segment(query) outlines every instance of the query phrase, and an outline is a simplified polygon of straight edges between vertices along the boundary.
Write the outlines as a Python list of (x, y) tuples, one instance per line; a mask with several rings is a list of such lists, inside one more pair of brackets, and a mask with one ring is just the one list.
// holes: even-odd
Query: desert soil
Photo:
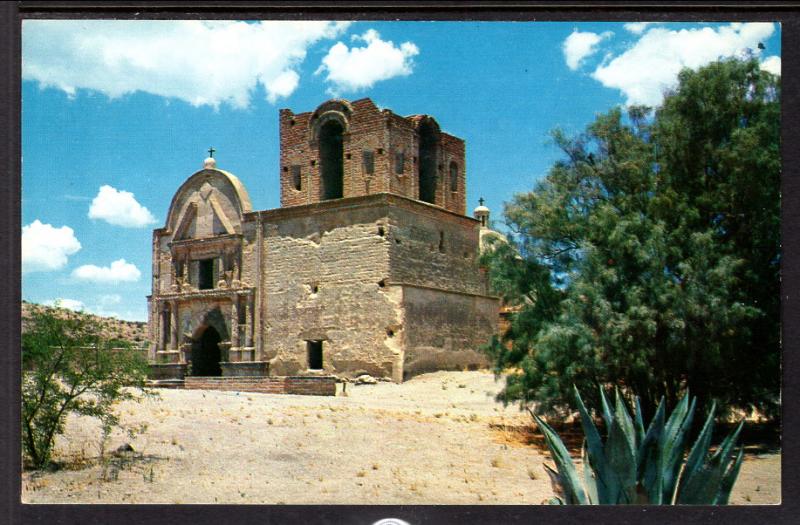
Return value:
[[(132, 438), (118, 431), (109, 438), (108, 451), (128, 442), (135, 451), (116, 457), (108, 453), (105, 463), (98, 460), (99, 427), (85, 418), (70, 418), (65, 436), (57, 442), (57, 459), (65, 465), (60, 471), (22, 474), (22, 501), (28, 503), (185, 503), (350, 504), (539, 504), (553, 495), (542, 465), (549, 457), (530, 432), (530, 417), (512, 406), (504, 407), (493, 399), (500, 387), (490, 372), (439, 372), (418, 376), (403, 384), (347, 385), (347, 396), (324, 397), (159, 389), (160, 398), (120, 406), (123, 424), (132, 428), (146, 423), (147, 431)], [(747, 455), (730, 502), (737, 504), (780, 503), (780, 453)]]

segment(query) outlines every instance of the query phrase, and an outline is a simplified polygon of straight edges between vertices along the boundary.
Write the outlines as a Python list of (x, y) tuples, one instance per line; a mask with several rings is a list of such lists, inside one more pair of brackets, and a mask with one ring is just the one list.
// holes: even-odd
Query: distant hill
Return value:
[(147, 322), (141, 322), (125, 321), (110, 317), (105, 317), (87, 313), (77, 312), (64, 308), (60, 308), (22, 301), (22, 330), (25, 331), (26, 327), (26, 320), (29, 319), (32, 312), (50, 311), (59, 316), (70, 318), (79, 317), (86, 317), (101, 326), (101, 337), (108, 339), (116, 339), (126, 341), (138, 348), (146, 344), (147, 340)]

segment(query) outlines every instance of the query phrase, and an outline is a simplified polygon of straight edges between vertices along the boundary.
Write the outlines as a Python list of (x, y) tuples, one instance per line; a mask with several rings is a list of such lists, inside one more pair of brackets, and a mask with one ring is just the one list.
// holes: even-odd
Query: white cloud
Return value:
[(773, 23), (733, 23), (716, 29), (709, 27), (693, 29), (669, 30), (665, 28), (654, 28), (648, 31), (629, 49), (596, 69), (592, 76), (606, 87), (620, 89), (627, 98), (627, 104), (644, 104), (656, 107), (662, 100), (664, 91), (674, 86), (681, 68), (695, 69), (723, 57), (735, 56), (747, 49), (759, 54), (758, 43), (770, 37), (776, 31)]
[(299, 81), (297, 70), (306, 57), (307, 49), (318, 40), (336, 38), (350, 23), (318, 21), (264, 21), (252, 23), (235, 21), (160, 20), (25, 20), (23, 24), (22, 79), (36, 81), (45, 87), (55, 87), (73, 96), (79, 88), (98, 91), (112, 98), (139, 91), (182, 100), (196, 106), (207, 105), (215, 107), (225, 103), (237, 108), (246, 108), (255, 89), (262, 84), (271, 103), (288, 96), (297, 88)]
[(98, 304), (102, 307), (106, 307), (112, 305), (120, 304), (122, 301), (122, 297), (118, 294), (105, 294), (107, 295), (102, 295), (97, 298)]
[(369, 29), (362, 36), (355, 35), (351, 40), (364, 42), (366, 47), (349, 47), (341, 41), (331, 47), (315, 74), (327, 71), (326, 80), (333, 84), (330, 92), (335, 94), (339, 91), (354, 91), (371, 87), (377, 82), (399, 76), (406, 76), (412, 73), (413, 65), (412, 58), (420, 53), (418, 48), (413, 42), (404, 42), (398, 47), (391, 41), (383, 41), (377, 31)]
[(127, 262), (122, 258), (111, 263), (110, 267), (101, 267), (94, 265), (84, 265), (77, 268), (72, 272), (72, 276), (77, 279), (102, 283), (108, 283), (131, 282), (136, 281), (140, 278), (141, 273), (135, 265)]
[(592, 32), (582, 32), (575, 30), (563, 41), (562, 48), (567, 65), (572, 70), (577, 70), (583, 60), (595, 53), (598, 49), (598, 44), (605, 39), (613, 35), (612, 31), (599, 34)]
[(779, 76), (781, 75), (781, 68), (782, 64), (781, 57), (777, 56), (770, 56), (765, 59), (761, 62), (760, 67), (763, 70)]
[(44, 301), (43, 305), (64, 308), (75, 311), (80, 312), (86, 310), (85, 304), (81, 301), (72, 299), (64, 298), (59, 298), (57, 299)]
[(634, 34), (639, 35), (643, 33), (648, 26), (655, 22), (633, 22), (624, 24), (624, 29)]
[(131, 228), (143, 227), (156, 222), (155, 217), (143, 206), (136, 201), (133, 193), (116, 189), (108, 185), (104, 185), (99, 188), (97, 196), (93, 200), (89, 210), (88, 217), (94, 219), (101, 219), (113, 225)]
[(37, 219), (32, 223), (23, 227), (21, 240), (22, 248), (22, 272), (51, 271), (63, 268), (68, 263), (68, 257), (81, 249), (81, 245), (75, 236), (73, 230), (67, 226), (56, 228), (49, 224), (43, 224)]

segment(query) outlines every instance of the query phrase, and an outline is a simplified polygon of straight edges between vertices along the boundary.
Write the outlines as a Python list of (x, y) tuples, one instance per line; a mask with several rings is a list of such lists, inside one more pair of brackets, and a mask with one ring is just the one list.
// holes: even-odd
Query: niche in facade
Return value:
[(451, 162), (449, 167), (450, 183), (450, 192), (458, 192), (458, 166), (455, 162)]

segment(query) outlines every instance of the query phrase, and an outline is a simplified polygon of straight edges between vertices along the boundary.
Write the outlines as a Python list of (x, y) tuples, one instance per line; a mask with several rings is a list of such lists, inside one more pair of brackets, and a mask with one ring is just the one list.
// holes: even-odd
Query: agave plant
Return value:
[(732, 454), (742, 428), (743, 421), (723, 441), (712, 454), (709, 449), (713, 430), (715, 404), (711, 409), (698, 437), (686, 456), (689, 433), (695, 408), (696, 397), (689, 402), (689, 394), (684, 396), (670, 416), (666, 418), (664, 398), (660, 401), (653, 419), (645, 431), (639, 399), (635, 398), (634, 418), (617, 390), (613, 409), (601, 387), (602, 415), (607, 433), (606, 441), (602, 441), (599, 432), (576, 387), (575, 394), (585, 438), (582, 448), (583, 476), (579, 475), (574, 463), (558, 434), (544, 420), (530, 412), (543, 433), (557, 468), (557, 472), (545, 464), (557, 496), (550, 501), (557, 504), (727, 504), (743, 458), (743, 448)]

